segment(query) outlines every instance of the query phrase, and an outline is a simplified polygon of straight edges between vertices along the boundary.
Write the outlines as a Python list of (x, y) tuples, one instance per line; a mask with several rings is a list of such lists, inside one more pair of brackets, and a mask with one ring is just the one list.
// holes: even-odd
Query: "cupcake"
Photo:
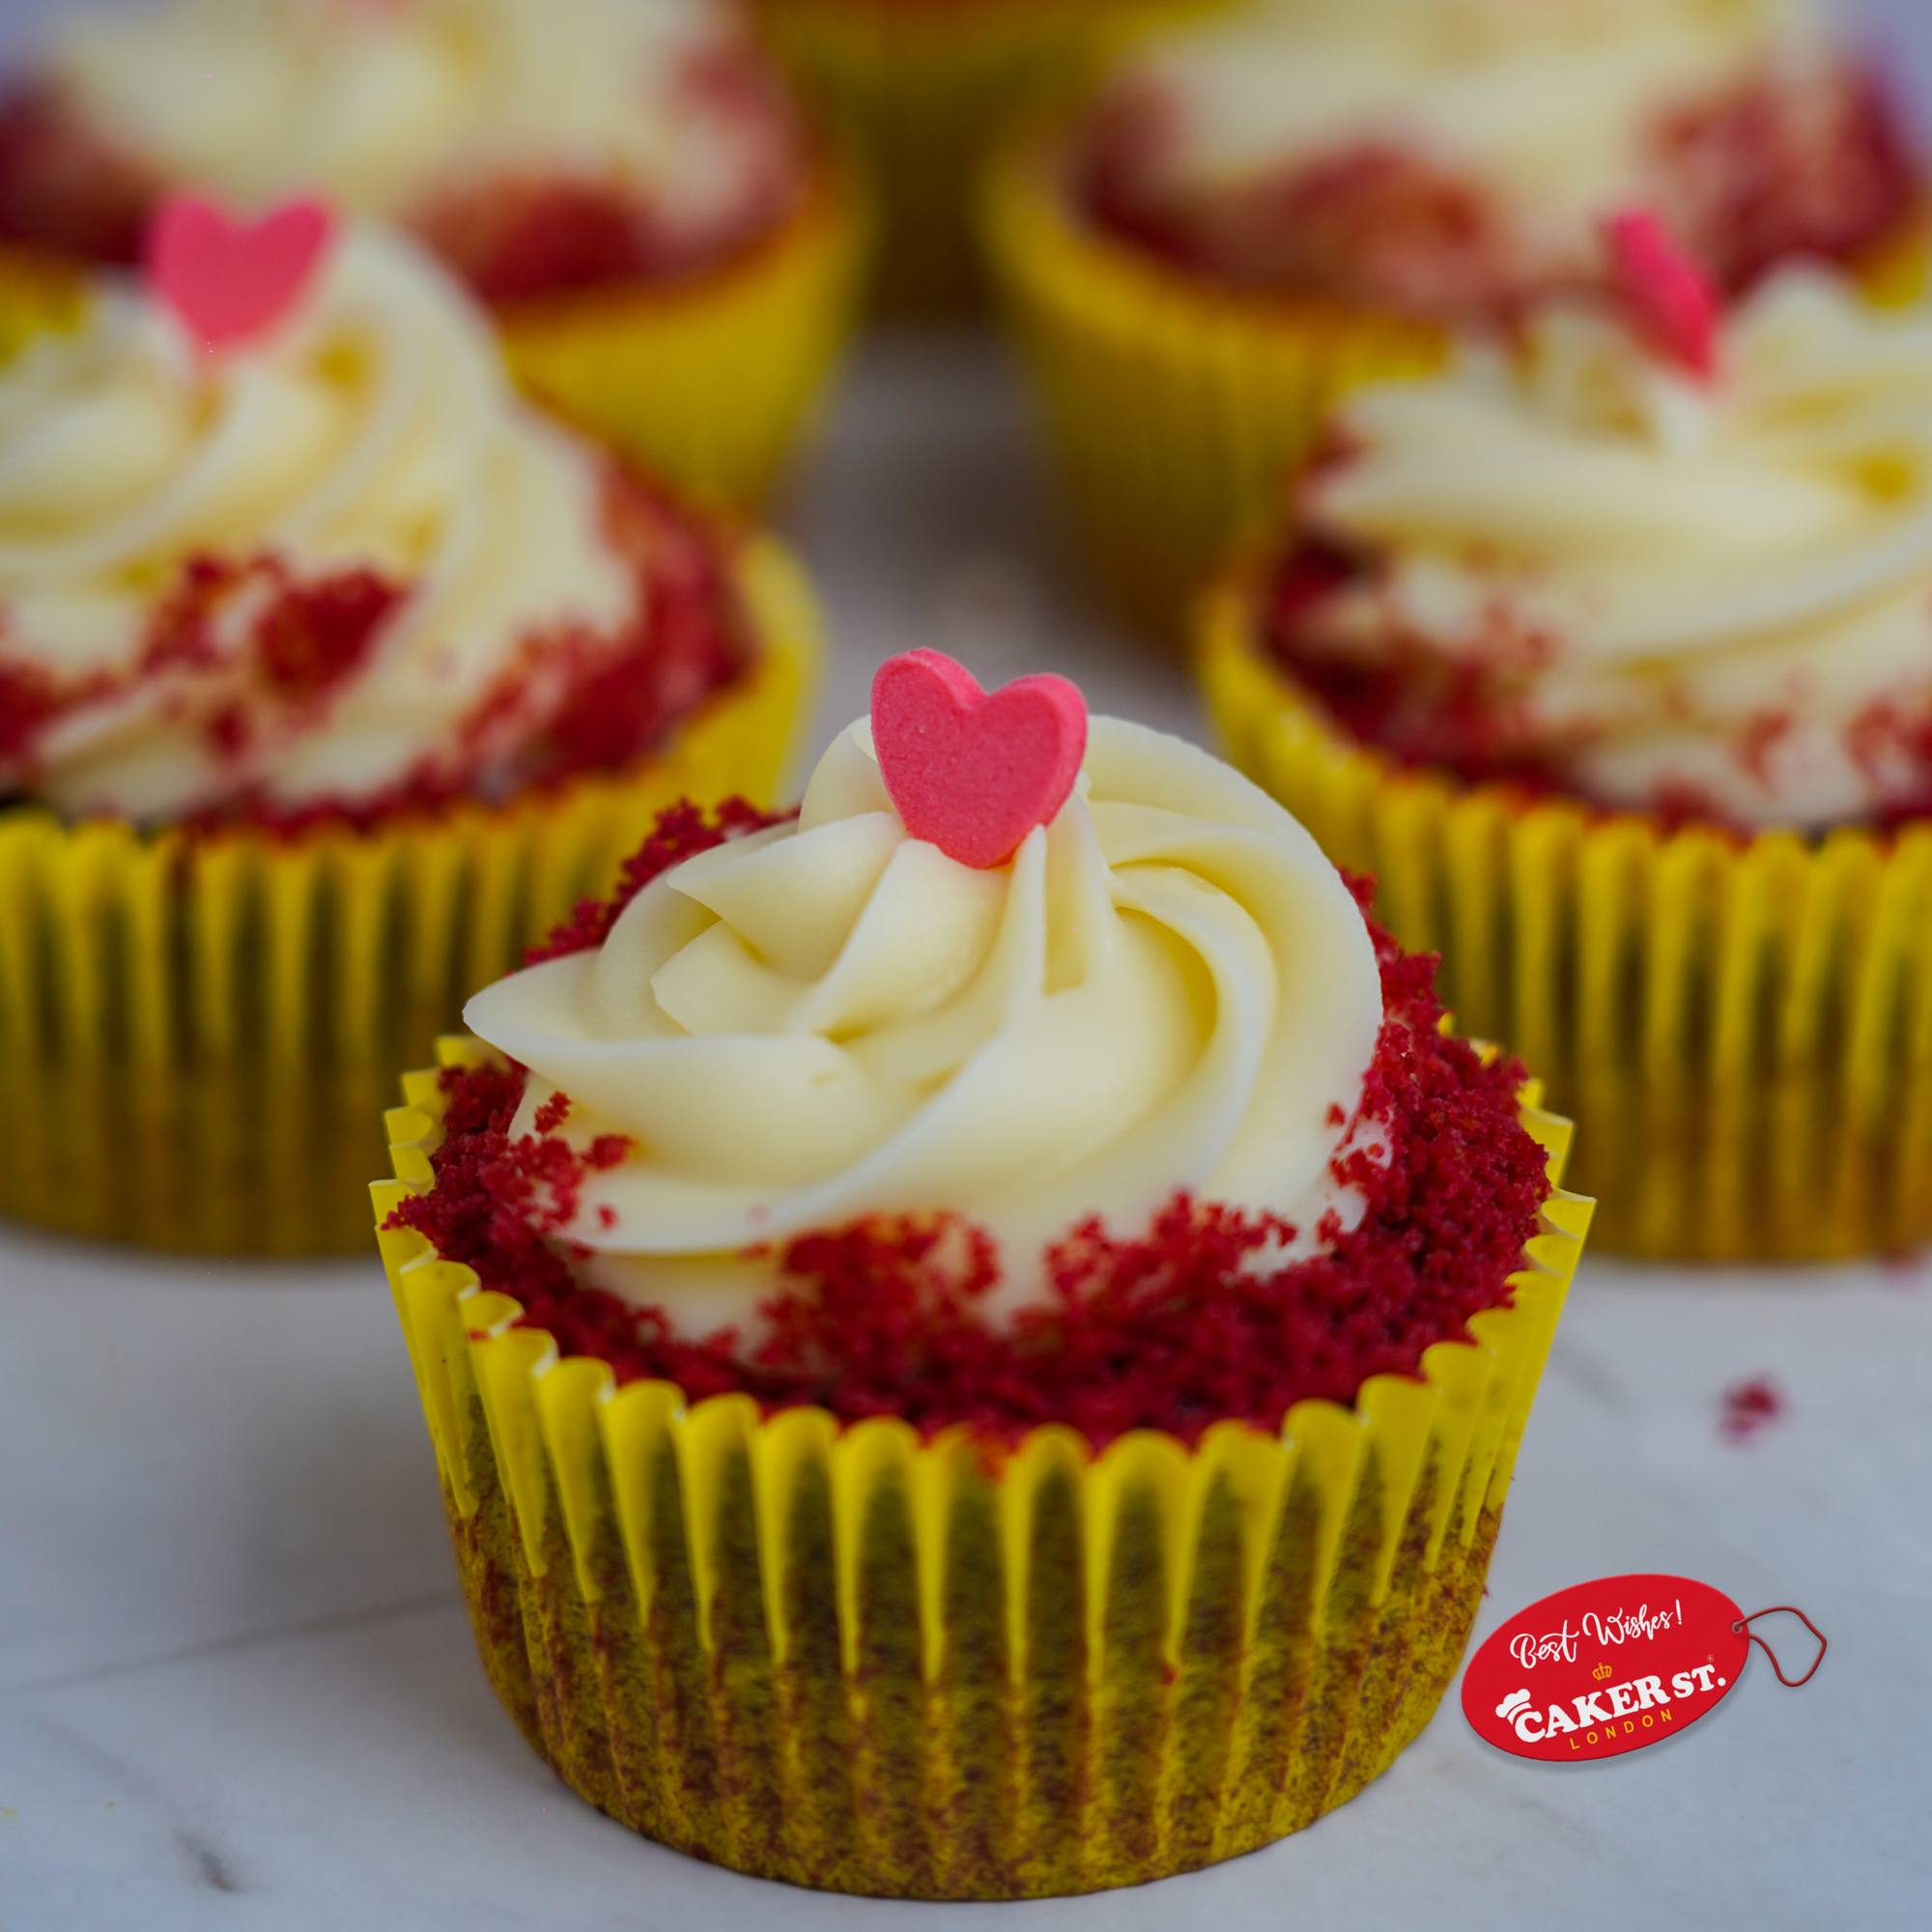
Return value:
[(808, 134), (782, 81), (724, 0), (168, 0), (155, 8), (90, 18), (61, 30), (0, 107), (0, 242), (23, 251), (132, 263), (156, 196), (182, 186), (206, 188), (246, 207), (318, 191), (353, 213), (411, 228), (493, 310), (516, 375), (549, 404), (703, 497), (748, 506), (765, 491), (843, 331), (857, 263), (859, 222), (849, 195)]
[(984, 279), (969, 212), (971, 179), (987, 139), (1017, 110), (1064, 96), (1091, 73), (1105, 49), (1150, 20), (1209, 10), (1218, 0), (754, 0), (762, 25), (814, 105), (865, 159), (884, 204), (875, 294), (884, 309), (900, 314), (947, 314), (979, 305)]
[(1241, 1853), (1310, 1823), (1386, 1768), (1435, 1711), (1474, 1618), (1514, 1456), (1590, 1207), (1555, 1189), (1568, 1125), (1539, 1111), (1520, 1066), (1446, 1035), (1424, 960), (1401, 952), (1293, 818), (1230, 769), (1179, 740), (1085, 711), (1064, 680), (1028, 678), (987, 698), (951, 661), (920, 651), (881, 668), (870, 714), (837, 738), (789, 818), (668, 813), (608, 903), (588, 903), (519, 972), (485, 989), (389, 1121), (397, 1179), (374, 1189), (383, 1248), (417, 1373), (485, 1670), (531, 1744), (589, 1802), (656, 1839), (744, 1871), (838, 1890), (922, 1897), (1041, 1896), (1135, 1883)]
[[(782, 556), (686, 511), (617, 459), (518, 398), (484, 319), (414, 242), (299, 203), (241, 230), (206, 203), (164, 206), (146, 280), (102, 280), (71, 327), (37, 336), (0, 374), (0, 1085), (11, 1119), (35, 1122), (0, 1176), (0, 1210), (75, 1232), (178, 1246), (300, 1251), (347, 1245), (373, 1095), (582, 892), (600, 889), (668, 798), (770, 791), (812, 647), (809, 599)], [(271, 1138), (243, 1124), (272, 1094), (279, 1126)]]
[(1605, 1239), (1643, 1253), (1714, 1257), (1821, 1257), (1900, 1247), (1932, 1237), (1932, 325), (1922, 312), (1883, 311), (1822, 268), (1780, 270), (1724, 319), (1652, 221), (1619, 224), (1624, 304), (1554, 301), (1530, 317), (1515, 355), (1471, 347), (1431, 381), (1362, 388), (1345, 401), (1296, 492), (1287, 532), (1257, 551), (1205, 607), (1201, 640), (1212, 701), (1239, 760), (1297, 811), (1338, 861), (1378, 873), (1382, 911), (1406, 945), (1441, 949), (1446, 993), (1463, 1021), (1528, 1054), (1579, 1123), (1584, 1175), (1605, 1199)]
[(1624, 205), (1645, 205), (1729, 298), (1792, 257), (1827, 258), (1894, 282), (1916, 270), (1924, 180), (1873, 68), (1791, 0), (1284, 0), (1152, 43), (1119, 66), (1086, 110), (1048, 138), (1023, 141), (1003, 157), (990, 184), (990, 227), (1013, 302), (1034, 350), (1096, 568), (1130, 610), (1170, 628), (1220, 543), (1270, 505), (1284, 466), (1301, 458), (1327, 401), (1356, 382), (1426, 371), (1442, 354), (1445, 331), (1507, 332), (1532, 301), (1602, 286), (1599, 219)]

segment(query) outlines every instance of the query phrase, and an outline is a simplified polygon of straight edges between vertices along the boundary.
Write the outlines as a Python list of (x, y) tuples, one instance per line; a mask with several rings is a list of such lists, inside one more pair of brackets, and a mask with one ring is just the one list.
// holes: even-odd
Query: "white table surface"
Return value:
[[(1313, 1829), (1245, 1860), (1137, 1890), (1028, 1905), (915, 1906), (806, 1893), (700, 1865), (632, 1835), (574, 1798), (527, 1749), (475, 1663), (406, 1354), (376, 1261), (277, 1266), (158, 1260), (0, 1229), (0, 1932), (172, 1932), (172, 1928), (608, 1929), (1080, 1928), (1484, 1927), (1926, 1928), (1932, 1918), (1932, 1265), (1915, 1263), (1752, 1273), (1584, 1263), (1526, 1434), (1476, 1636), (1540, 1595), (1606, 1573), (1663, 1570), (1704, 1578), (1750, 1608), (1795, 1601), (1830, 1634), (1831, 1656), (1808, 1689), (1784, 1692), (1758, 1658), (1714, 1716), (1663, 1747), (1584, 1767), (1506, 1758), (1474, 1738), (1452, 1689), (1434, 1723), (1382, 1779)], [(1094, 706), (1195, 734), (1201, 720), (1179, 668), (1094, 618), (1063, 565), (1017, 384), (994, 350), (966, 339), (875, 344), (861, 357), (786, 520), (822, 581), (838, 640), (816, 737), (862, 711), (873, 664), (921, 642), (962, 657), (989, 683), (1049, 667), (1079, 678)], [(1764, 1372), (1787, 1396), (1781, 1417), (1741, 1445), (1720, 1433), (1723, 1389)], [(1932, 0), (1877, 5), (1900, 71), (1932, 81)], [(0, 51), (46, 6), (0, 0)]]

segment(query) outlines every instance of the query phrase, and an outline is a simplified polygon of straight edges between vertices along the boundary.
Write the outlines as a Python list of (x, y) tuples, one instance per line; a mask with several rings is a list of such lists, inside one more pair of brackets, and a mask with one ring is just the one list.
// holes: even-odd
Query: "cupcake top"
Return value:
[(65, 28), (52, 43), (37, 83), (0, 123), (0, 217), (56, 244), (64, 207), (78, 224), (89, 200), (139, 207), (142, 182), (208, 187), (245, 207), (318, 190), (352, 212), (412, 225), (487, 298), (500, 299), (632, 275), (672, 275), (720, 257), (779, 220), (800, 190), (801, 132), (783, 89), (728, 0), (166, 0), (159, 7), (101, 15)]
[[(502, 1057), (446, 1071), (432, 1189), (406, 1199), (394, 1217), (518, 1303), (562, 1350), (679, 1384), (690, 1399), (737, 1388), (771, 1406), (812, 1401), (844, 1417), (895, 1413), (927, 1432), (960, 1423), (1009, 1439), (1045, 1421), (1068, 1422), (1097, 1443), (1139, 1426), (1193, 1436), (1224, 1418), (1271, 1429), (1305, 1396), (1350, 1402), (1370, 1374), (1417, 1372), (1424, 1350), (1505, 1300), (1549, 1188), (1542, 1152), (1518, 1118), (1519, 1068), (1442, 1034), (1426, 961), (1403, 956), (1293, 819), (1229, 767), (1174, 738), (1071, 707), (1062, 680), (1024, 680), (987, 697), (959, 668), (923, 651), (882, 668), (871, 713), (834, 741), (794, 817), (773, 820), (732, 802), (711, 819), (687, 804), (665, 814), (609, 905), (586, 904), (526, 969), (474, 997), (465, 1017)], [(911, 666), (927, 686), (924, 709), (887, 701)]]
[(1897, 228), (1919, 191), (1893, 117), (1866, 71), (1835, 43), (1805, 0), (1278, 0), (1164, 40), (1130, 58), (1103, 94), (1079, 157), (1088, 204), (1104, 223), (1198, 271), (1240, 286), (1322, 295), (1463, 323), (1495, 316), (1535, 293), (1590, 279), (1595, 218), (1626, 201), (1650, 203), (1722, 285), (1738, 289), (1794, 251), (1848, 256)]
[(74, 330), (42, 336), (0, 373), (0, 796), (28, 794), (70, 813), (165, 821), (248, 802), (273, 813), (458, 790), (497, 793), (568, 760), (571, 716), (589, 695), (638, 724), (639, 751), (659, 698), (688, 704), (732, 668), (734, 640), (714, 622), (701, 649), (668, 637), (659, 593), (691, 577), (693, 536), (598, 450), (518, 398), (488, 328), (461, 289), (407, 239), (355, 223), (325, 234), (278, 310), (248, 334), (211, 349), (155, 283), (102, 285)]
[(848, 726), (818, 764), (796, 819), (732, 841), (664, 873), (629, 903), (600, 947), (539, 964), (474, 996), (465, 1019), (476, 1034), (532, 1070), (513, 1135), (567, 1094), (560, 1135), (581, 1152), (611, 1133), (626, 1137), (625, 1159), (587, 1176), (564, 1235), (592, 1252), (588, 1280), (664, 1306), (694, 1336), (749, 1318), (771, 1270), (721, 1259), (872, 1213), (953, 1211), (985, 1231), (998, 1246), (1004, 1278), (988, 1308), (1001, 1315), (1047, 1291), (1038, 1261), (1046, 1244), (1091, 1215), (1138, 1231), (1178, 1188), (1293, 1222), (1305, 1242), (1335, 1200), (1328, 1169), (1355, 1113), (1382, 1017), (1370, 935), (1346, 886), (1298, 824), (1232, 770), (1179, 741), (1118, 720), (1094, 719), (1079, 788), (1000, 866), (979, 868), (910, 834), (884, 784), (867, 722)]
[(1276, 589), (1277, 642), (1360, 735), (1472, 777), (1516, 775), (1560, 785), (1605, 805), (1699, 812), (1747, 827), (1861, 821), (1932, 806), (1932, 322), (1921, 312), (1883, 312), (1821, 270), (1783, 271), (1731, 315), (1716, 337), (1705, 376), (1629, 316), (1561, 303), (1536, 315), (1518, 356), (1473, 348), (1434, 380), (1361, 390), (1343, 404), (1331, 429), (1333, 455), (1309, 474), (1298, 496), (1299, 543)]

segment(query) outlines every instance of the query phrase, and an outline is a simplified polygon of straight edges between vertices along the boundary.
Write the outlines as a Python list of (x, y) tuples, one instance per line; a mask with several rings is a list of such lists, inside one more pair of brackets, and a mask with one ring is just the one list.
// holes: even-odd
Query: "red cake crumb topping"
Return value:
[(91, 127), (57, 90), (33, 83), (0, 97), (0, 242), (121, 266), (137, 264), (149, 214), (163, 186), (157, 178)]
[(1720, 1406), (1720, 1432), (1728, 1440), (1741, 1443), (1751, 1439), (1767, 1427), (1780, 1418), (1786, 1407), (1785, 1398), (1775, 1380), (1768, 1374), (1743, 1378), (1724, 1390)]
[(1740, 296), (1783, 261), (1800, 255), (1852, 262), (1901, 231), (1923, 197), (1924, 186), (1898, 110), (1871, 72), (1849, 63), (1801, 88), (1781, 84), (1773, 76), (1754, 76), (1727, 94), (1690, 105), (1662, 119), (1652, 139), (1662, 197), (1681, 238), (1727, 293)]
[[(436, 746), (410, 777), (374, 797), (283, 806), (237, 773), (225, 801), (189, 818), (203, 831), (240, 821), (289, 834), (321, 822), (368, 825), (400, 812), (430, 810), (466, 795), (497, 796), (559, 782), (581, 772), (618, 770), (648, 752), (752, 660), (753, 643), (722, 537), (611, 462), (603, 490), (604, 532), (636, 584), (631, 618), (613, 634), (573, 625), (532, 634), (457, 728), (454, 746)], [(40, 748), (64, 721), (86, 708), (137, 699), (152, 686), (171, 716), (190, 717), (216, 763), (231, 766), (327, 724), (332, 702), (377, 649), (385, 625), (408, 607), (410, 588), (364, 567), (301, 579), (280, 555), (266, 552), (243, 557), (196, 553), (184, 560), (170, 588), (157, 599), (132, 669), (58, 684), (31, 659), (10, 658), (0, 612), (0, 794), (32, 793)]]
[(554, 173), (481, 179), (443, 192), (412, 213), (409, 225), (488, 302), (502, 304), (631, 281), (668, 284), (712, 269), (779, 228), (799, 198), (805, 176), (805, 142), (796, 109), (769, 61), (750, 41), (712, 47), (692, 57), (676, 79), (683, 94), (703, 105), (715, 128), (728, 128), (742, 145), (746, 170), (729, 208), (712, 212), (696, 223), (652, 202), (639, 184), (614, 173), (601, 177)]
[[(608, 1361), (621, 1383), (646, 1377), (675, 1382), (692, 1401), (733, 1390), (751, 1393), (766, 1410), (816, 1403), (846, 1421), (898, 1414), (927, 1435), (958, 1423), (998, 1446), (1049, 1420), (1072, 1424), (1097, 1447), (1134, 1428), (1163, 1429), (1191, 1443), (1215, 1421), (1233, 1417), (1272, 1432), (1296, 1402), (1315, 1397), (1349, 1404), (1372, 1375), (1415, 1375), (1430, 1345), (1463, 1336), (1474, 1313), (1510, 1302), (1509, 1283), (1548, 1191), (1544, 1155), (1517, 1115), (1521, 1065), (1501, 1058), (1486, 1066), (1468, 1043), (1439, 1035), (1433, 958), (1406, 954), (1373, 922), (1386, 1014), (1360, 1108), (1391, 1135), (1395, 1158), (1384, 1167), (1360, 1148), (1337, 1158), (1336, 1177), (1364, 1195), (1368, 1211), (1352, 1232), (1327, 1220), (1328, 1252), (1273, 1268), (1258, 1256), (1291, 1232), (1276, 1219), (1176, 1194), (1143, 1235), (1109, 1233), (1095, 1220), (1073, 1229), (1047, 1253), (1052, 1298), (996, 1330), (978, 1312), (999, 1273), (990, 1237), (952, 1215), (879, 1217), (793, 1238), (779, 1257), (792, 1284), (762, 1304), (767, 1338), (744, 1355), (730, 1328), (692, 1343), (673, 1336), (661, 1313), (579, 1285), (557, 1231), (572, 1219), (589, 1168), (623, 1155), (599, 1143), (585, 1161), (556, 1138), (507, 1135), (526, 1086), (523, 1068), (449, 1069), (441, 1078), (448, 1102), (432, 1192), (407, 1200), (392, 1216), (524, 1306), (523, 1323), (552, 1333), (561, 1352)], [(656, 834), (659, 869), (694, 848), (691, 820), (668, 813)], [(642, 853), (626, 884), (632, 894), (656, 874)], [(591, 927), (586, 921), (552, 944), (565, 951)], [(1350, 882), (1365, 906), (1370, 883)]]
[[(1369, 664), (1328, 646), (1324, 636), (1337, 593), (1373, 586), (1382, 562), (1310, 533), (1286, 549), (1268, 587), (1262, 639), (1268, 655), (1323, 706), (1345, 734), (1387, 753), (1406, 767), (1446, 770), (1470, 784), (1504, 782), (1529, 798), (1572, 791), (1559, 762), (1576, 741), (1554, 742), (1527, 711), (1526, 678), (1550, 661), (1551, 639), (1523, 630), (1511, 613), (1498, 608), (1479, 659), (1447, 659), (1427, 639), (1391, 626), (1377, 638), (1377, 658)], [(1871, 818), (1884, 831), (1932, 816), (1932, 711), (1880, 700), (1862, 709), (1845, 728), (1846, 752), (1887, 806)], [(1799, 722), (1787, 706), (1768, 706), (1744, 718), (1728, 746), (1737, 767), (1768, 791), (1775, 781), (1773, 760)], [(1667, 831), (1694, 822), (1745, 838), (1751, 829), (1734, 823), (1707, 789), (1687, 780), (1670, 780), (1656, 786), (1647, 808)]]
[[(1099, 228), (1189, 273), (1242, 290), (1355, 302), (1463, 327), (1512, 320), (1528, 302), (1591, 281), (1585, 270), (1525, 244), (1504, 197), (1480, 180), (1411, 148), (1378, 137), (1297, 157), (1247, 180), (1201, 185), (1177, 174), (1171, 157), (1180, 137), (1178, 101), (1157, 87), (1122, 87), (1097, 109), (1072, 160), (1073, 201)], [(1925, 193), (1900, 113), (1872, 73), (1849, 62), (1797, 78), (1758, 73), (1724, 93), (1664, 110), (1648, 135), (1645, 176), (1630, 184), (1630, 198), (1654, 205), (1689, 252), (1729, 297), (1741, 296), (1776, 265), (1802, 255), (1853, 263), (1904, 229)]]
[[(743, 175), (728, 202), (693, 214), (657, 204), (639, 184), (613, 171), (598, 176), (556, 170), (479, 178), (445, 186), (400, 218), (487, 302), (501, 303), (638, 280), (661, 285), (694, 275), (734, 257), (779, 228), (799, 199), (809, 164), (802, 124), (781, 79), (750, 39), (695, 56), (676, 84), (707, 112), (714, 138), (724, 128), (737, 141)], [(55, 86), (30, 82), (0, 99), (0, 242), (107, 264), (135, 266), (152, 211), (172, 184), (96, 123), (80, 103)]]
[(1447, 768), (1470, 782), (1506, 781), (1533, 794), (1563, 788), (1558, 773), (1543, 752), (1543, 735), (1524, 727), (1517, 689), (1523, 674), (1548, 663), (1550, 640), (1523, 631), (1499, 610), (1493, 639), (1481, 662), (1446, 659), (1425, 639), (1395, 635), (1378, 639), (1378, 657), (1370, 664), (1323, 647), (1321, 632), (1331, 600), (1339, 591), (1372, 583), (1379, 565), (1312, 534), (1292, 545), (1278, 565), (1270, 588), (1264, 638), (1271, 655), (1324, 705), (1340, 726), (1359, 741), (1386, 750), (1406, 765)]
[(524, 963), (527, 966), (600, 946), (620, 914), (648, 883), (675, 865), (733, 838), (793, 819), (797, 812), (765, 813), (740, 796), (732, 796), (712, 809), (711, 814), (685, 799), (662, 811), (641, 847), (623, 862), (615, 893), (608, 899), (580, 899), (569, 919), (555, 926), (541, 944), (527, 949)]

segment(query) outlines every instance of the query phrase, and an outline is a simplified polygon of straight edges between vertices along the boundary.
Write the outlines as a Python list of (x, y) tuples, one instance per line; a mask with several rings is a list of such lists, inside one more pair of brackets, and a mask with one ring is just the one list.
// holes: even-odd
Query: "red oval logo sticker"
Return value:
[(1680, 1732), (1713, 1708), (1739, 1680), (1750, 1643), (1739, 1606), (1720, 1591), (1691, 1579), (1659, 1574), (1603, 1578), (1548, 1596), (1508, 1620), (1486, 1639), (1464, 1671), (1462, 1695), (1464, 1714), (1481, 1738), (1513, 1754), (1548, 1761), (1585, 1761), (1635, 1750)]

